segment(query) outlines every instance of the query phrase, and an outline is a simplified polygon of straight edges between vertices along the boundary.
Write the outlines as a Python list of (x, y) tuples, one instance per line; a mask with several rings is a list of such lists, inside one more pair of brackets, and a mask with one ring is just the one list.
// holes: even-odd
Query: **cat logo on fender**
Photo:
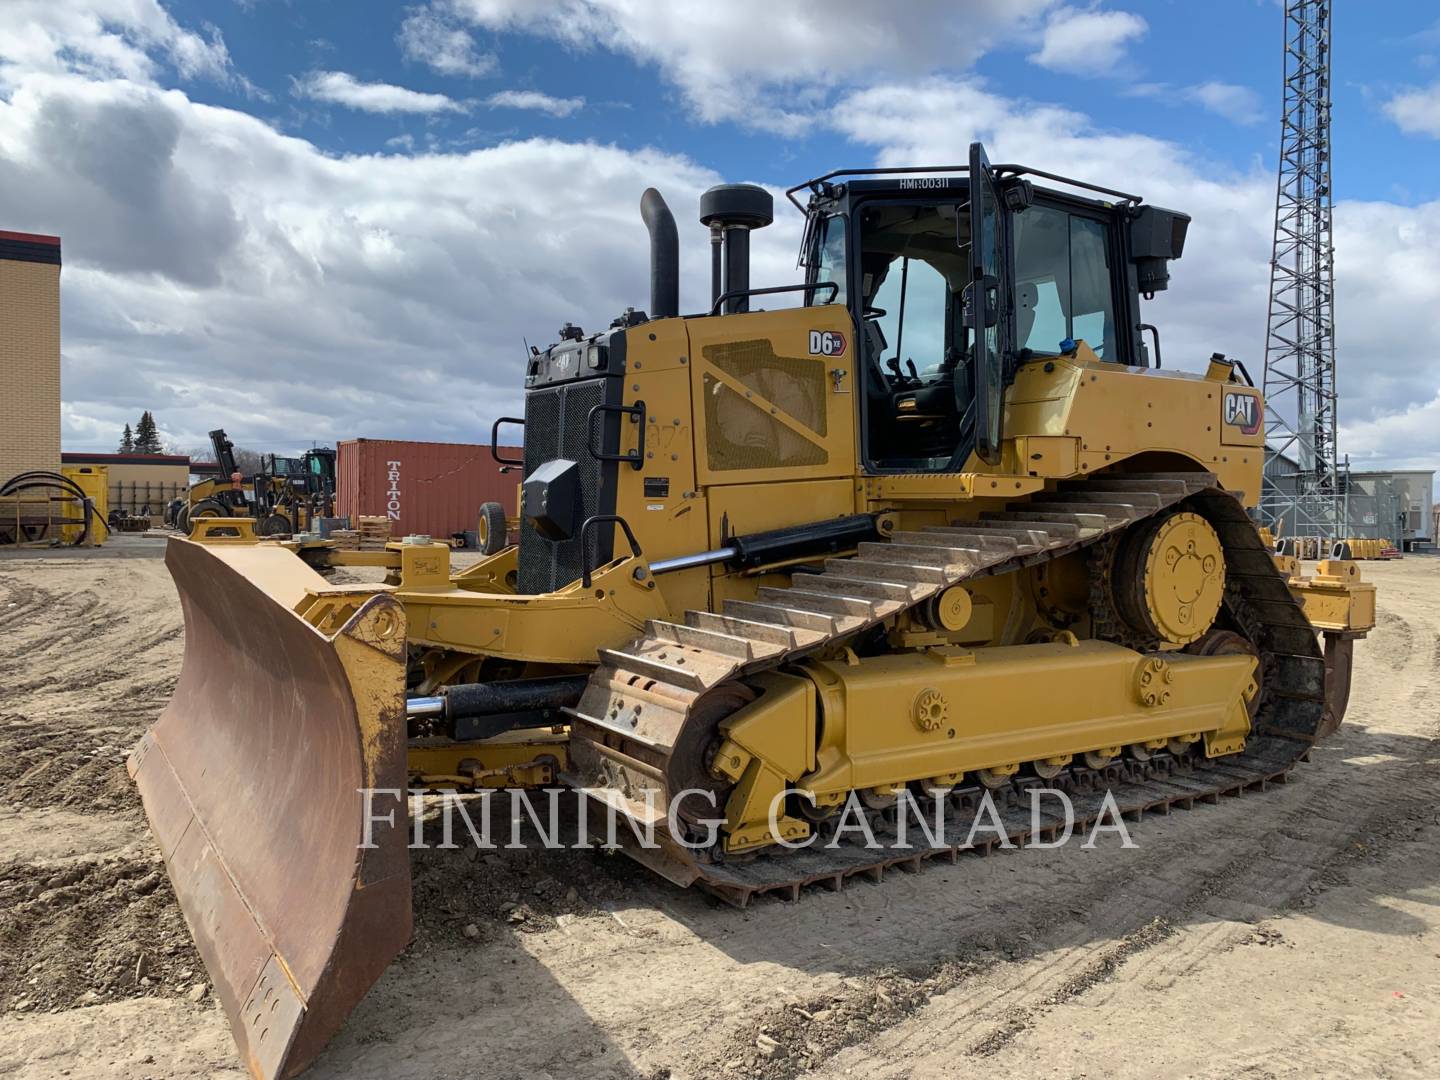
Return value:
[(1223, 400), (1223, 420), (1225, 424), (1236, 427), (1245, 435), (1255, 435), (1260, 429), (1262, 414), (1259, 398), (1254, 394), (1227, 392)]
[(828, 331), (810, 330), (809, 335), (809, 354), (830, 357), (835, 357), (843, 355), (846, 349), (846, 338), (844, 334), (836, 331)]

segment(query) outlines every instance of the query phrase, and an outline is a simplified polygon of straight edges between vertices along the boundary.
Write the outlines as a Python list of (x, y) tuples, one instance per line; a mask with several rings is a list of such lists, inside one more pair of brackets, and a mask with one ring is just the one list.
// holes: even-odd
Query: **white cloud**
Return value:
[[(522, 335), (543, 342), (567, 319), (593, 329), (647, 296), (646, 238), (636, 208), (641, 190), (654, 183), (667, 195), (681, 227), (683, 309), (702, 309), (708, 290), (708, 247), (694, 216), (700, 191), (726, 177), (673, 153), (534, 138), (462, 154), (419, 139), (395, 143), (382, 154), (336, 157), (242, 112), (197, 104), (182, 92), (149, 85), (170, 55), (161, 37), (150, 38), (150, 67), (121, 50), (102, 72), (82, 49), (55, 56), (0, 35), (10, 67), (0, 95), (0, 222), (64, 236), (65, 437), (70, 448), (110, 449), (121, 425), (150, 407), (177, 443), (198, 446), (221, 421), (241, 443), (280, 450), (357, 435), (482, 441), (492, 418), (519, 408)], [(1075, 108), (1010, 100), (976, 79), (873, 74), (897, 60), (911, 25), (905, 18), (875, 39), (879, 68), (848, 58), (805, 58), (794, 85), (777, 83), (743, 55), (742, 76), (726, 83), (720, 60), (741, 50), (745, 27), (686, 47), (715, 66), (706, 78), (736, 101), (804, 116), (836, 141), (835, 163), (911, 164), (962, 159), (969, 140), (983, 137), (993, 156), (1121, 187), (1194, 215), (1185, 258), (1173, 268), (1173, 286), (1144, 309), (1161, 330), (1166, 366), (1199, 369), (1213, 349), (1240, 357), (1257, 377), (1262, 367), (1274, 175), (1265, 163), (1229, 171), (1171, 141), (1106, 129)], [(1414, 207), (1342, 201), (1336, 209), (1342, 447), (1358, 462), (1440, 460), (1440, 361), (1421, 346), (1440, 337), (1440, 203)], [(755, 236), (756, 284), (793, 282), (797, 216), (777, 197), (778, 223)], [(536, 1), (526, 9), (607, 35), (630, 6), (606, 0), (603, 25), (588, 22), (601, 5)], [(829, 47), (828, 19), (775, 31), (791, 45), (813, 38)], [(664, 25), (645, 39), (657, 50), (670, 32)], [(495, 20), (514, 6), (487, 0)], [(948, 49), (927, 42), (923, 60)]]
[(157, 0), (89, 0), (84, 4), (54, 0), (6, 0), (0, 7), (0, 88), (11, 84), (26, 72), (78, 72), (94, 78), (118, 77), (144, 83), (154, 82), (159, 72), (158, 55), (184, 79), (209, 78), (227, 82), (234, 78), (228, 51), (218, 31), (211, 27), (204, 36), (180, 27)]
[(1184, 92), (1187, 98), (1199, 104), (1207, 110), (1239, 124), (1246, 125), (1258, 123), (1265, 118), (1259, 95), (1252, 89), (1239, 85), (1212, 81), (1186, 88)]
[(443, 10), (422, 7), (411, 12), (402, 23), (397, 39), (405, 59), (422, 62), (441, 74), (457, 76), (481, 77), (493, 73), (497, 66), (496, 56), (478, 51), (471, 33), (457, 25)]
[(584, 97), (559, 98), (541, 92), (530, 90), (508, 90), (495, 93), (486, 99), (486, 104), (493, 108), (507, 108), (542, 112), (558, 118), (568, 117), (584, 107), (585, 101)]
[(1413, 88), (1401, 92), (1384, 104), (1384, 111), (1404, 133), (1440, 138), (1440, 83), (1429, 87), (1417, 89)]
[(606, 48), (656, 66), (679, 90), (692, 113), (705, 122), (728, 121), (796, 136), (814, 129), (835, 89), (864, 78), (966, 68), (996, 43), (1023, 40), (1057, 0), (913, 0), (901, 5), (878, 5), (869, 0), (794, 0), (779, 6), (771, 0), (730, 0), (722, 4), (679, 4), (649, 0), (446, 0), (449, 12), (485, 29), (544, 35), (577, 49)]
[[(200, 105), (176, 91), (37, 74), (0, 102), (0, 219), (13, 227), (60, 233), (65, 243), (63, 352), (67, 448), (110, 449), (119, 428), (145, 407), (155, 410), (165, 430), (181, 445), (199, 445), (221, 421), (242, 444), (282, 449), (362, 435), (481, 441), (493, 416), (519, 409), (523, 372), (521, 337), (543, 342), (567, 319), (594, 329), (648, 298), (648, 241), (637, 210), (641, 192), (653, 183), (666, 194), (682, 227), (684, 308), (702, 309), (708, 289), (708, 247), (695, 215), (700, 192), (724, 178), (677, 155), (535, 139), (470, 152), (333, 157), (242, 112)], [(795, 231), (756, 235), (757, 274), (779, 279), (793, 273)], [(573, 204), (584, 213), (556, 213)]]
[(1375, 468), (1414, 469), (1440, 469), (1440, 457), (1437, 453), (1435, 432), (1440, 431), (1440, 391), (1435, 397), (1426, 402), (1409, 405), (1402, 410), (1386, 413), (1373, 418), (1341, 423), (1339, 442), (1342, 453), (1349, 456), (1352, 470), (1359, 471)]
[(1124, 62), (1126, 50), (1131, 43), (1145, 36), (1149, 26), (1142, 17), (1128, 12), (1067, 9), (1054, 12), (1046, 22), (1037, 51), (1028, 57), (1033, 63), (1054, 71), (1085, 76), (1116, 74), (1114, 70)]
[(1206, 83), (1179, 87), (1166, 83), (1141, 82), (1128, 85), (1122, 92), (1128, 96), (1144, 97), (1169, 104), (1192, 103), (1240, 125), (1252, 125), (1264, 120), (1265, 114), (1260, 96), (1247, 86), (1211, 81)]
[(442, 94), (421, 92), (388, 83), (363, 83), (347, 73), (335, 71), (316, 71), (295, 82), (296, 93), (314, 100), (337, 104), (356, 110), (384, 114), (432, 114), (442, 112), (466, 112), (468, 106)]

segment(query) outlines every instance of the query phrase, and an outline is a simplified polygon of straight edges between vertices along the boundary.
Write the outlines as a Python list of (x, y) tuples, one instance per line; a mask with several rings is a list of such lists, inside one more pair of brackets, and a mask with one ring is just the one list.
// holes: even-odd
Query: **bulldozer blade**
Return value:
[(310, 589), (327, 590), (327, 583), (287, 550), (272, 545), (207, 545), (172, 538), (165, 557), (182, 602), (186, 639), (181, 675), (171, 701), (132, 753), (129, 764), (179, 902), (250, 1074), (261, 1080), (294, 1076), (310, 1064), (411, 935), (411, 898), (405, 812), (405, 622), (403, 605), (384, 593), (362, 597), (340, 626), (322, 631), (295, 613)]

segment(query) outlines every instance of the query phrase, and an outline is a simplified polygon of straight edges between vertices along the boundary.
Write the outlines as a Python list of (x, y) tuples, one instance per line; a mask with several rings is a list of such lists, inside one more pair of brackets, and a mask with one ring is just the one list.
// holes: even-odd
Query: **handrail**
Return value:
[[(646, 414), (644, 401), (638, 401), (633, 405), (616, 405), (603, 403), (593, 406), (587, 414), (586, 429), (586, 448), (595, 460), (628, 463), (636, 470), (643, 468), (645, 446)], [(611, 453), (596, 446), (596, 415), (611, 412), (634, 416), (638, 425), (637, 446), (635, 450), (624, 453)]]
[(588, 589), (592, 582), (592, 574), (595, 568), (590, 566), (588, 547), (586, 541), (593, 526), (604, 523), (618, 524), (622, 529), (630, 545), (632, 557), (641, 558), (642, 551), (628, 522), (620, 515), (595, 515), (585, 520), (580, 529), (579, 538), (582, 564), (582, 587)]
[(721, 308), (727, 301), (744, 297), (775, 294), (798, 291), (813, 291), (828, 287), (832, 291), (827, 303), (833, 303), (838, 296), (839, 286), (835, 282), (827, 281), (807, 284), (800, 284), (731, 291), (723, 294), (717, 298), (709, 313), (712, 316), (719, 314)]
[(501, 457), (498, 451), (498, 431), (501, 425), (505, 423), (519, 424), (523, 429), (526, 421), (522, 418), (503, 416), (495, 420), (492, 426), (490, 446), (492, 458), (499, 464), (503, 466), (524, 466), (523, 458), (518, 460)]

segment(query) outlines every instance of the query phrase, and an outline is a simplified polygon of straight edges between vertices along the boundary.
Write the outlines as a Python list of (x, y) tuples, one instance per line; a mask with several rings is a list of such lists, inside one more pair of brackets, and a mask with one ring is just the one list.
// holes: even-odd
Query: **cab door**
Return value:
[(972, 331), (972, 369), (975, 379), (975, 453), (988, 464), (999, 464), (1001, 456), (1003, 404), (1007, 347), (1004, 330), (1009, 324), (1007, 307), (1009, 292), (1004, 278), (1006, 267), (1002, 205), (997, 192), (993, 173), (982, 143), (977, 142), (970, 145), (969, 169), (970, 187), (971, 282), (966, 293), (964, 319)]

